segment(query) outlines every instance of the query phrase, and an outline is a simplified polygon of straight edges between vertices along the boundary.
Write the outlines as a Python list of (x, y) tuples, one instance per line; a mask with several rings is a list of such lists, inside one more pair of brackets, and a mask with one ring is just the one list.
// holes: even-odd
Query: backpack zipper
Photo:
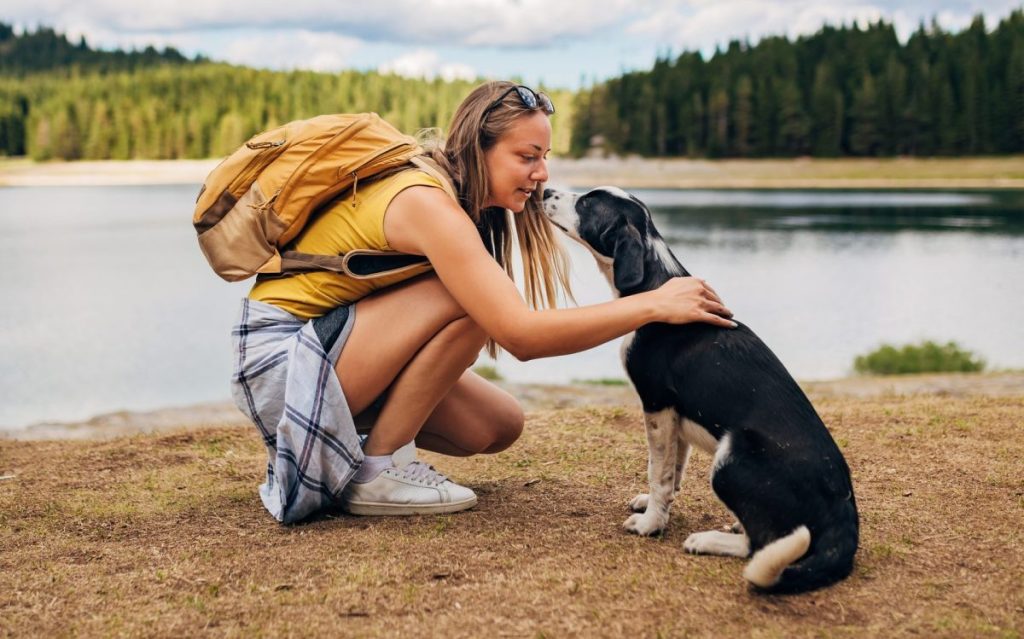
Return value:
[(270, 147), (275, 147), (283, 145), (286, 142), (283, 139), (278, 141), (272, 141), (255, 143), (250, 141), (245, 144), (245, 146), (252, 150), (263, 149)]
[[(368, 177), (359, 175), (359, 171), (369, 165), (379, 161), (389, 155), (401, 155), (401, 153), (395, 154), (394, 151), (403, 149), (409, 145), (404, 141), (397, 141), (379, 150), (367, 158), (362, 159), (358, 165), (346, 175), (352, 178), (353, 202), (353, 207), (357, 208), (359, 203), (357, 199), (357, 187), (360, 177)], [(339, 183), (341, 177), (339, 175)]]
[[(246, 166), (231, 183), (228, 188), (229, 193), (237, 197), (241, 197), (262, 170), (270, 163), (279, 156), (284, 149), (285, 140), (259, 143), (246, 143), (245, 147), (258, 151), (249, 161)], [(236, 189), (242, 189), (241, 193), (236, 193)]]

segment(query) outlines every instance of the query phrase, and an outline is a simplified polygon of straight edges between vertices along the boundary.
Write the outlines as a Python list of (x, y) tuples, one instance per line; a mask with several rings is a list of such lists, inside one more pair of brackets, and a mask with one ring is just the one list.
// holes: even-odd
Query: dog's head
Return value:
[(616, 187), (601, 187), (582, 194), (550, 189), (544, 189), (544, 211), (549, 220), (564, 231), (567, 235), (587, 247), (594, 255), (600, 266), (613, 272), (612, 285), (621, 293), (632, 291), (644, 281), (649, 252), (653, 250), (669, 270), (678, 263), (668, 253), (663, 241), (654, 229), (648, 209), (640, 200)]

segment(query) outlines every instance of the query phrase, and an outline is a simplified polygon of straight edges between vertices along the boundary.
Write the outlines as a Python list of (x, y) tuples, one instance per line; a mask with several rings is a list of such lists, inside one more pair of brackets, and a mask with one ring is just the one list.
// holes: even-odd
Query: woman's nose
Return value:
[(541, 158), (531, 175), (531, 179), (537, 182), (547, 182), (549, 177), (547, 167), (547, 159)]

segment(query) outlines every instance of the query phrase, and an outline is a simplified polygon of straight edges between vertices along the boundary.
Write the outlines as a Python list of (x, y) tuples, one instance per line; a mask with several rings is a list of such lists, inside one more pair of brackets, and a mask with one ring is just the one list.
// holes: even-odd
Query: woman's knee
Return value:
[(479, 325), (467, 314), (450, 322), (435, 336), (433, 341), (443, 342), (449, 357), (461, 357), (460, 366), (465, 369), (470, 368), (476, 360), (480, 351), (486, 343), (487, 335)]
[(498, 453), (505, 450), (518, 440), (523, 431), (525, 423), (525, 415), (520, 405), (515, 400), (511, 400), (499, 408), (491, 417), (489, 424), (492, 436), (492, 443), (481, 452), (488, 454)]
[(464, 341), (471, 344), (478, 344), (482, 347), (486, 343), (488, 336), (481, 326), (468, 315), (464, 315), (451, 322), (454, 324), (460, 340)]

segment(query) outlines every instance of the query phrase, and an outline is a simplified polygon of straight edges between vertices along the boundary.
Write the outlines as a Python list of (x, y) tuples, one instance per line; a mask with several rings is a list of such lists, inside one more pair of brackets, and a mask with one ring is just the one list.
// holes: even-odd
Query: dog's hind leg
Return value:
[(691, 534), (684, 542), (684, 550), (688, 553), (733, 556), (745, 558), (750, 554), (749, 540), (745, 534), (728, 533), (721, 531), (713, 530)]
[[(654, 413), (645, 413), (645, 421), (649, 451), (648, 475), (649, 489), (644, 512), (632, 515), (622, 525), (627, 531), (642, 535), (653, 535), (662, 531), (668, 522), (670, 506), (674, 498), (677, 484), (677, 468), (679, 456), (679, 431), (680, 417), (674, 409), (667, 409)], [(642, 494), (633, 500), (631, 506), (642, 500)]]
[[(689, 553), (718, 555), (742, 557), (748, 557), (750, 553), (750, 541), (743, 529), (741, 524), (738, 520), (731, 528), (732, 532), (726, 532), (714, 530), (691, 534), (684, 542), (684, 550)], [(726, 464), (730, 461), (731, 447), (731, 438), (728, 434), (720, 440), (717, 446), (712, 464), (711, 478), (713, 486), (715, 474)]]

